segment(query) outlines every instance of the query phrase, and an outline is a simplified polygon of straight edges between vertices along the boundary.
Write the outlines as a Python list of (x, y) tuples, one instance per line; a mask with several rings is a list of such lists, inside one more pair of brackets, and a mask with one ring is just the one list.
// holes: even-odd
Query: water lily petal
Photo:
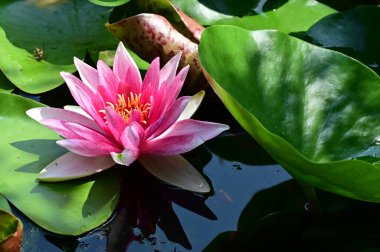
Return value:
[(149, 118), (149, 122), (153, 122), (159, 119), (174, 102), (178, 96), (185, 80), (187, 74), (189, 70), (189, 66), (185, 66), (174, 78), (170, 83), (166, 82), (162, 83), (158, 91), (154, 96), (154, 102), (151, 107)]
[[(77, 103), (80, 107), (84, 108), (84, 105), (77, 91), (78, 87), (85, 87), (86, 85), (79, 79), (75, 76), (69, 73), (65, 72), (61, 72), (60, 74), (61, 76), (65, 81), (71, 93), (71, 94)], [(88, 88), (91, 92), (87, 95), (94, 95), (94, 91)]]
[(167, 89), (166, 100), (167, 104), (172, 104), (176, 99), (178, 96), (182, 88), (184, 82), (186, 78), (187, 74), (189, 70), (189, 66), (185, 66), (187, 67), (182, 68), (180, 72), (178, 74), (173, 80), (172, 82), (167, 84)]
[(183, 96), (176, 100), (163, 116), (158, 120), (147, 128), (147, 132), (146, 137), (149, 139), (154, 138), (160, 135), (170, 127), (173, 123), (177, 121), (177, 120), (188, 104), (191, 99), (191, 97), (187, 96)]
[(181, 155), (167, 156), (141, 155), (138, 160), (144, 167), (147, 170), (153, 175), (163, 181), (172, 185), (174, 185), (184, 189), (192, 191), (205, 193), (210, 191), (210, 188), (207, 182), (199, 172), (185, 159)]
[(140, 111), (136, 109), (132, 110), (130, 117), (127, 124), (128, 126), (132, 124), (133, 123), (141, 123), (142, 119), (142, 115)]
[(128, 92), (140, 93), (142, 80), (141, 79), (140, 73), (136, 64), (124, 46), (122, 42), (120, 42), (116, 51), (113, 67), (113, 70), (117, 79), (119, 80), (118, 92), (121, 93), (130, 93)]
[(216, 136), (230, 127), (227, 125), (209, 122), (186, 119), (187, 120), (178, 121), (171, 126), (168, 130), (158, 137), (154, 139), (148, 140), (143, 144), (141, 148), (142, 152), (151, 154), (160, 155), (172, 155), (184, 153), (193, 149), (202, 144), (206, 141)]
[(81, 139), (64, 139), (62, 140), (58, 140), (56, 143), (61, 146), (69, 150), (70, 151), (82, 156), (93, 157), (109, 155), (112, 152), (119, 152), (121, 151), (117, 148), (111, 145), (103, 143), (100, 144), (95, 142), (90, 141)]
[(116, 145), (116, 144), (112, 142), (103, 134), (101, 134), (90, 129), (79, 124), (69, 122), (65, 122), (64, 125), (67, 129), (74, 133), (75, 133), (76, 137), (66, 137), (65, 135), (65, 138), (71, 138), (82, 139), (97, 143), (99, 145), (107, 144), (108, 145)]
[(103, 130), (91, 119), (78, 113), (68, 110), (61, 109), (57, 108), (47, 107), (40, 107), (36, 108), (33, 108), (26, 111), (27, 115), (39, 122), (43, 120), (50, 119), (54, 119), (62, 121), (69, 121), (71, 122), (80, 124), (101, 133)]
[(181, 121), (182, 120), (191, 118), (192, 115), (196, 112), (202, 101), (204, 97), (205, 93), (204, 91), (201, 91), (191, 97), (191, 99), (181, 114), (177, 121)]
[(176, 75), (176, 74), (180, 59), (181, 59), (182, 52), (180, 51), (165, 64), (165, 66), (161, 69), (160, 74), (160, 81), (159, 85), (161, 86), (163, 82), (169, 83), (171, 82)]
[(159, 119), (166, 110), (167, 109), (166, 105), (167, 105), (166, 97), (167, 93), (167, 88), (166, 84), (165, 84), (160, 87), (160, 88), (156, 95), (150, 97), (150, 103), (151, 107), (149, 112), (148, 121), (150, 122), (154, 122)]
[(85, 116), (90, 119), (93, 120), (91, 116), (83, 110), (80, 106), (72, 105), (65, 105), (64, 108), (66, 110), (74, 112), (82, 115)]
[(80, 77), (84, 84), (88, 87), (94, 92), (96, 90), (99, 83), (98, 74), (96, 69), (85, 63), (79, 59), (75, 57), (74, 58), (74, 63), (79, 73)]
[(62, 181), (84, 177), (97, 173), (112, 167), (115, 163), (110, 156), (94, 157), (87, 157), (68, 152), (54, 161), (47, 165), (40, 173), (38, 179), (41, 181), (51, 182)]
[(97, 62), (97, 66), (99, 79), (100, 84), (97, 89), (98, 91), (102, 96), (104, 101), (115, 103), (117, 99), (118, 89), (117, 80), (113, 72), (107, 64), (100, 60)]
[(162, 156), (175, 155), (185, 153), (192, 150), (205, 142), (205, 140), (199, 136), (195, 135), (188, 134), (188, 135), (175, 136), (171, 137), (167, 137), (164, 139), (159, 139), (149, 140), (142, 144), (141, 149), (142, 153), (151, 154)]
[(143, 102), (148, 101), (148, 100), (151, 96), (155, 96), (158, 90), (160, 78), (160, 61), (158, 57), (153, 60), (148, 69), (145, 75), (142, 85), (142, 89), (141, 93), (142, 93)]
[(128, 149), (124, 149), (123, 152), (119, 153), (112, 152), (111, 155), (112, 159), (118, 164), (123, 165), (127, 165), (127, 166), (134, 162), (138, 157), (139, 155), (139, 150), (134, 148), (126, 148)]
[(106, 107), (105, 110), (106, 115), (107, 125), (111, 133), (116, 141), (120, 142), (121, 135), (125, 129), (127, 125), (127, 122), (114, 110), (110, 107)]
[(83, 84), (83, 82), (73, 75), (65, 72), (61, 72), (61, 75), (64, 79), (72, 95), (75, 100), (83, 110), (90, 115), (99, 125), (103, 126), (103, 122), (102, 118), (98, 114), (100, 110), (104, 108), (104, 102), (100, 96), (93, 92), (90, 88)]
[(134, 147), (132, 148), (138, 149), (140, 145), (140, 144), (144, 139), (145, 132), (142, 126), (138, 123), (133, 122), (130, 126), (126, 127), (121, 136), (121, 140), (124, 147), (125, 148), (129, 148)]

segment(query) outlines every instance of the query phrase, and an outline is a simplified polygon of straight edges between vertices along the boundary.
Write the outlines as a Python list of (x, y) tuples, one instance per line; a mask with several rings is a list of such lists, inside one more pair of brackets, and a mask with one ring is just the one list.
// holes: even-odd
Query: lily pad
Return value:
[(14, 216), (10, 213), (1, 209), (0, 210), (0, 250), (4, 252), (13, 252), (20, 251), (21, 246), (22, 232), (23, 226), (22, 228), (22, 223)]
[[(99, 52), (98, 60), (103, 60), (103, 61), (110, 66), (113, 66), (116, 50), (105, 50), (107, 51), (103, 51)], [(140, 70), (146, 70), (148, 69), (150, 64), (147, 62), (143, 60), (131, 50), (127, 49), (129, 53), (133, 59), (137, 66)]]
[(96, 4), (101, 6), (105, 6), (112, 7), (122, 5), (130, 1), (131, 0), (89, 0), (91, 3)]
[(14, 90), (14, 86), (6, 77), (0, 69), (0, 92), (12, 92)]
[(176, 30), (168, 20), (162, 16), (154, 14), (139, 14), (111, 24), (107, 24), (107, 28), (120, 40), (143, 59), (151, 62), (154, 58), (159, 57), (162, 63), (166, 63), (170, 59), (179, 52), (183, 52), (180, 63), (180, 68), (189, 64), (190, 68), (187, 80), (188, 85), (184, 85), (186, 89), (199, 90), (201, 85), (203, 76), (198, 57), (198, 44), (193, 42)]
[(83, 59), (87, 50), (96, 50), (115, 49), (117, 42), (105, 28), (103, 24), (107, 21), (109, 14), (109, 8), (97, 6), (86, 1), (77, 0), (69, 1), (57, 0), (41, 6), (42, 1), (33, 0), (23, 1), (3, 0), (0, 4), (0, 68), (11, 82), (23, 91), (30, 93), (39, 93), (47, 91), (61, 85), (63, 81), (59, 74), (60, 71), (72, 72), (76, 71), (73, 61), (73, 56)]
[(251, 31), (231, 26), (213, 26), (204, 31), (200, 47), (200, 59), (205, 71), (209, 74), (211, 84), (226, 106), (243, 127), (289, 172), (298, 180), (309, 185), (349, 197), (367, 201), (380, 202), (380, 166), (375, 163), (355, 159), (376, 145), (380, 130), (380, 78), (370, 69), (361, 63), (343, 54), (315, 46), (277, 31)]
[(2, 131), (2, 140), (0, 144), (0, 158), (2, 165), (0, 172), (0, 192), (18, 209), (40, 226), (52, 232), (69, 235), (79, 235), (96, 227), (103, 223), (112, 215), (119, 198), (119, 180), (114, 170), (91, 177), (85, 180), (75, 180), (70, 182), (50, 183), (38, 183), (36, 179), (40, 170), (65, 152), (65, 151), (54, 143), (59, 137), (56, 133), (31, 119), (25, 114), (25, 110), (35, 107), (40, 107), (45, 105), (12, 94), (0, 93), (0, 127)]
[(0, 209), (4, 210), (8, 212), (11, 212), (11, 209), (6, 198), (0, 194)]
[(198, 58), (197, 50), (201, 34), (205, 28), (198, 23), (175, 6), (168, 0), (132, 0), (124, 5), (114, 9), (110, 17), (111, 24), (107, 24), (108, 29), (129, 48), (144, 60), (151, 62), (155, 57), (160, 57), (161, 64), (165, 63), (176, 54), (181, 51), (182, 55), (179, 66), (182, 68), (189, 64), (190, 70), (185, 85), (185, 89), (189, 94), (209, 87), (202, 73)]
[(5, 211), (0, 209), (0, 244), (11, 236), (17, 231), (18, 221), (14, 216), (9, 213)]
[[(220, 13), (221, 13), (233, 16), (244, 16), (255, 13), (255, 9), (257, 8), (260, 3), (261, 5), (263, 1), (257, 0), (242, 0), (238, 1), (234, 0), (198, 0), (199, 3), (203, 5)], [(276, 0), (278, 2), (282, 2), (277, 0)]]
[[(250, 30), (271, 29), (275, 29), (287, 33), (305, 31), (320, 19), (328, 15), (336, 12), (336, 11), (314, 0), (290, 0), (276, 8), (273, 7), (269, 10), (256, 15), (252, 15), (240, 17), (225, 14), (226, 12), (222, 13), (208, 7), (199, 0), (189, 0), (185, 1), (179, 0), (172, 0), (172, 2), (187, 14), (192, 17), (203, 25), (226, 24), (237, 26)], [(263, 10), (258, 10), (256, 11), (260, 12)]]
[(189, 39), (194, 42), (199, 44), (201, 32), (205, 29), (200, 24), (180, 10), (168, 0), (132, 0), (125, 5), (115, 8), (112, 12), (110, 16), (110, 22), (112, 23), (117, 22), (123, 19), (132, 17), (143, 13), (147, 14), (147, 13), (160, 15), (166, 18), (176, 30)]
[(364, 63), (380, 74), (380, 35), (380, 7), (372, 6), (360, 6), (352, 10), (342, 13), (338, 13), (327, 16), (318, 22), (309, 29), (306, 34), (311, 43), (331, 49), (339, 51), (357, 59)]

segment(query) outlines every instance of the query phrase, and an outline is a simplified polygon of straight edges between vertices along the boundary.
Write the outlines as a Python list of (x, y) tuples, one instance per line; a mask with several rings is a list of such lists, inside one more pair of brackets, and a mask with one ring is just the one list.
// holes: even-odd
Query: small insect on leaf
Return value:
[(38, 61), (43, 61), (44, 59), (44, 51), (40, 48), (35, 47), (34, 49), (34, 53), (33, 54), (34, 58)]

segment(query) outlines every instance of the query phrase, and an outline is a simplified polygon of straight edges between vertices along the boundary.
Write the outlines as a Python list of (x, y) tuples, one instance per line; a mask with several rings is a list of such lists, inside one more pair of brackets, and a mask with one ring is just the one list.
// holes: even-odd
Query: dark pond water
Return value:
[[(233, 128), (226, 134), (184, 155), (194, 166), (204, 173), (212, 187), (212, 192), (206, 196), (178, 189), (159, 182), (136, 164), (129, 167), (118, 167), (123, 186), (121, 200), (115, 214), (108, 223), (80, 237), (64, 237), (44, 231), (30, 221), (14, 208), (13, 212), (23, 221), (24, 227), (23, 251), (44, 251), (48, 252), (61, 251), (126, 251), (131, 252), (158, 251), (264, 251), (280, 245), (283, 251), (380, 251), (380, 208), (379, 204), (356, 201), (321, 191), (316, 191), (320, 207), (319, 212), (311, 211), (302, 189), (282, 167), (275, 163), (267, 153), (248, 135), (244, 132), (213, 97), (205, 101), (195, 116), (201, 119), (227, 123)], [(61, 107), (66, 104), (75, 104), (64, 86), (38, 97), (29, 97), (55, 107)]]
[(219, 139), (188, 154), (187, 157), (191, 162), (199, 167), (204, 165), (204, 174), (212, 181), (213, 191), (210, 195), (203, 196), (185, 191), (162, 184), (147, 174), (141, 171), (141, 167), (132, 167), (127, 171), (123, 170), (121, 174), (125, 183), (122, 198), (118, 212), (108, 224), (82, 237), (60, 237), (44, 232), (20, 214), (17, 215), (22, 218), (25, 228), (23, 247), (23, 251), (105, 251), (106, 249), (114, 251), (123, 251), (124, 247), (128, 247), (128, 251), (187, 251), (191, 249), (195, 251), (201, 251), (219, 234), (226, 231), (237, 230), (238, 221), (244, 209), (255, 194), (260, 191), (274, 186), (292, 177), (278, 165), (249, 165), (236, 161), (229, 161), (212, 153), (211, 149), (218, 145)]
[[(380, 205), (356, 201), (317, 190), (317, 194), (320, 204), (320, 212), (312, 213), (301, 189), (284, 169), (273, 163), (264, 151), (245, 135), (238, 136), (219, 138), (187, 154), (186, 158), (198, 168), (203, 167), (204, 173), (212, 183), (213, 191), (208, 195), (199, 195), (165, 185), (153, 178), (137, 165), (120, 171), (124, 183), (122, 198), (117, 212), (110, 221), (103, 226), (81, 237), (65, 237), (55, 235), (40, 229), (15, 210), (24, 223), (23, 251), (126, 251), (131, 252), (152, 251), (260, 251), (263, 247), (267, 249), (280, 244), (285, 251), (375, 251), (380, 250)], [(250, 145), (254, 151), (250, 156), (251, 164), (244, 163), (248, 153), (243, 149)], [(220, 148), (222, 142), (229, 143), (230, 148)], [(233, 157), (240, 161), (228, 161)]]

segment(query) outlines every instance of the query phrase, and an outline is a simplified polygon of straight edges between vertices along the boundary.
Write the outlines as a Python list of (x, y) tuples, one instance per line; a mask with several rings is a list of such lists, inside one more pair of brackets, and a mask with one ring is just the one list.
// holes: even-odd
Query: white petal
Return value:
[(139, 150), (134, 148), (130, 148), (128, 149), (124, 149), (122, 153), (119, 153), (111, 152), (112, 159), (118, 164), (123, 165), (127, 165), (127, 166), (134, 162), (138, 157), (139, 155)]
[(145, 154), (140, 156), (138, 160), (144, 167), (147, 170), (153, 175), (165, 182), (179, 187), (188, 190), (196, 192), (203, 192), (201, 193), (209, 192), (210, 188), (207, 182), (199, 172), (185, 159), (181, 155), (165, 156), (161, 156), (147, 155)]
[(33, 119), (41, 123), (42, 120), (49, 119), (54, 119), (59, 120), (65, 122), (70, 122), (77, 123), (81, 125), (85, 126), (99, 132), (103, 132), (103, 131), (95, 121), (91, 118), (84, 117), (83, 115), (69, 110), (62, 109), (50, 107), (36, 107), (38, 108), (33, 108), (26, 111), (26, 114)]
[(92, 120), (93, 120), (93, 118), (83, 110), (80, 106), (71, 105), (68, 105), (64, 106), (64, 109), (70, 111), (80, 114), (87, 117)]
[(191, 99), (180, 116), (177, 120), (178, 121), (191, 118), (192, 115), (196, 112), (202, 101), (204, 97), (205, 93), (203, 90), (197, 93), (198, 94), (193, 95)]
[(49, 182), (62, 181), (74, 179), (89, 176), (93, 174), (98, 173), (111, 167), (116, 164), (110, 156), (94, 157), (89, 157), (81, 156), (71, 152), (68, 152), (54, 161), (47, 165), (40, 173), (38, 177), (39, 180)]

